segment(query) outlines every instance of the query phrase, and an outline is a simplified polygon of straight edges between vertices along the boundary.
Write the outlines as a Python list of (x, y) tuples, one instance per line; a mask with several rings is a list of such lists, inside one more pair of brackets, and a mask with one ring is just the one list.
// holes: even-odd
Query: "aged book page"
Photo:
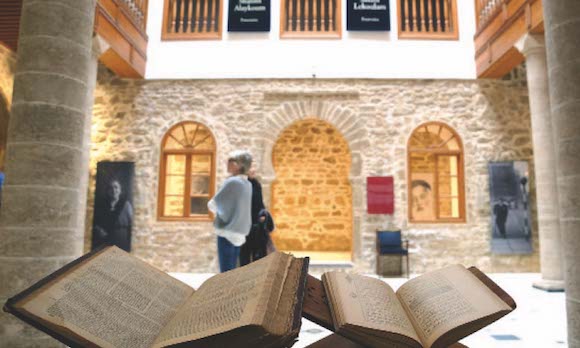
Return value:
[[(268, 306), (274, 306), (281, 301), (282, 291), (282, 282), (286, 277), (292, 256), (281, 253), (275, 253), (267, 257), (252, 263), (247, 266), (214, 276), (205, 282), (187, 302), (160, 334), (153, 347), (161, 347), (191, 341), (229, 331), (239, 327), (252, 324), (262, 326), (266, 311)], [(273, 298), (274, 304), (270, 301), (271, 294), (275, 294)]]
[(407, 282), (398, 289), (397, 294), (410, 317), (420, 337), (424, 347), (430, 347), (438, 338), (451, 329), (474, 320), (497, 313), (504, 310), (512, 309), (506, 304), (466, 269), (462, 266), (456, 265), (444, 268), (440, 270), (423, 275)]
[(59, 280), (41, 290), (39, 294), (33, 297), (20, 307), (26, 311), (49, 322), (66, 328), (101, 347), (113, 347), (142, 348), (151, 346), (155, 338), (182, 305), (195, 292), (192, 288), (157, 269), (115, 247), (110, 247)]
[(374, 278), (341, 272), (329, 272), (324, 274), (323, 279), (328, 295), (331, 299), (331, 305), (335, 319), (341, 327), (346, 324), (380, 331), (396, 333), (411, 338), (419, 343), (419, 338), (416, 333), (411, 322), (408, 318), (395, 293), (389, 285), (382, 281)]

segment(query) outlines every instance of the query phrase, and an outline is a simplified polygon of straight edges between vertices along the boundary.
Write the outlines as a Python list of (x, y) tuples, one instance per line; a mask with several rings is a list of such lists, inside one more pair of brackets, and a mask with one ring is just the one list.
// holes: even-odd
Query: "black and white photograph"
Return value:
[(105, 245), (115, 245), (126, 251), (131, 251), (131, 234), (133, 222), (132, 185), (134, 177), (134, 162), (116, 162), (102, 161), (97, 164), (97, 173), (95, 193), (95, 202), (92, 233), (92, 250)]
[(526, 254), (532, 252), (531, 235), (531, 225), (529, 199), (529, 178), (527, 161), (510, 161), (508, 162), (493, 162), (489, 163), (491, 223), (492, 228), (491, 249), (494, 254)]

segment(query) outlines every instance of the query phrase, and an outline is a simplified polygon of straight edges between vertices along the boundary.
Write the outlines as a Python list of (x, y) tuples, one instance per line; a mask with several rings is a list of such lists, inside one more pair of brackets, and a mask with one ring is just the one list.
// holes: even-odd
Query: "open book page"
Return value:
[(392, 288), (384, 282), (374, 278), (340, 272), (328, 272), (324, 274), (323, 280), (327, 294), (330, 298), (334, 316), (340, 326), (347, 324), (388, 332), (398, 333), (419, 342), (419, 338)]
[(65, 276), (59, 281), (52, 283), (21, 306), (24, 310), (51, 323), (65, 327), (101, 347), (116, 347), (139, 348), (149, 347), (161, 330), (175, 314), (180, 306), (195, 292), (192, 288), (142, 261), (115, 247), (111, 247)]
[(280, 253), (276, 253), (243, 267), (214, 276), (205, 282), (187, 302), (161, 333), (155, 343), (153, 347), (162, 347), (194, 340), (229, 331), (242, 326), (251, 324), (262, 325), (271, 293), (276, 293), (276, 297), (281, 296), (279, 287), (281, 278), (277, 276), (278, 271), (284, 276), (290, 256)]
[(408, 313), (425, 347), (429, 347), (441, 336), (448, 331), (458, 326), (503, 310), (512, 310), (506, 304), (466, 269), (462, 266), (456, 265), (447, 267), (437, 271), (428, 273), (407, 282), (398, 289), (397, 294)]

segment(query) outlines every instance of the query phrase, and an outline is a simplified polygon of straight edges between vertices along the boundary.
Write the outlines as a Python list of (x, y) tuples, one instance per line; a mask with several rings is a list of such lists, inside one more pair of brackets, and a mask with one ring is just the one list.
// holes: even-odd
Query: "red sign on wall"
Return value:
[(392, 176), (388, 176), (386, 177), (367, 177), (367, 210), (369, 214), (394, 214), (394, 180)]

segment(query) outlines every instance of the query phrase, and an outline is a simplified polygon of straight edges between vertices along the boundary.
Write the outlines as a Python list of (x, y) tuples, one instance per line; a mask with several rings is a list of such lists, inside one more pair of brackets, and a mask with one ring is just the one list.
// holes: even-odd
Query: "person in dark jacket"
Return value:
[(244, 266), (265, 256), (268, 254), (268, 245), (273, 246), (270, 238), (270, 234), (274, 229), (274, 223), (270, 213), (266, 210), (263, 202), (262, 189), (260, 182), (256, 178), (253, 168), (249, 173), (248, 179), (252, 185), (252, 200), (251, 213), (252, 227), (244, 245), (240, 249), (240, 265)]
[(115, 245), (126, 251), (131, 251), (131, 229), (133, 222), (133, 209), (131, 204), (123, 194), (122, 186), (118, 180), (114, 179), (108, 185), (105, 199), (95, 204), (96, 213), (94, 219), (92, 241), (93, 249), (103, 245)]
[(499, 198), (499, 202), (495, 203), (493, 208), (493, 212), (495, 216), (495, 223), (497, 227), (500, 237), (507, 238), (506, 229), (506, 224), (509, 211), (509, 207), (507, 202), (503, 198)]

